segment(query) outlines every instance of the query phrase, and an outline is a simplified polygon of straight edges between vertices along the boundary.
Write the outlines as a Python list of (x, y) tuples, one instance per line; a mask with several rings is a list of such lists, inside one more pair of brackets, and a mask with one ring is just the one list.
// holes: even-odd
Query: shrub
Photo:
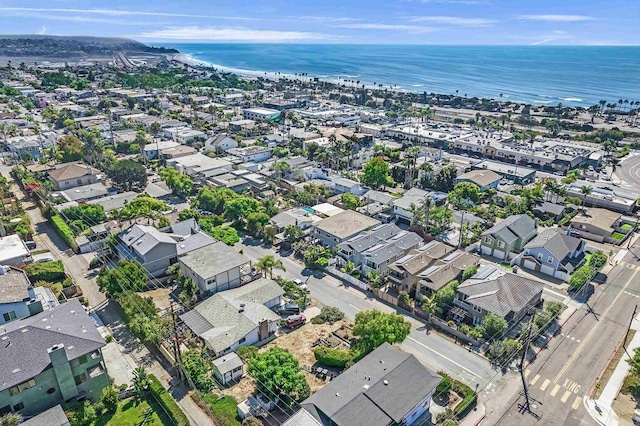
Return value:
[(197, 394), (210, 410), (215, 422), (219, 426), (240, 426), (241, 424), (237, 419), (237, 401), (231, 396), (219, 396), (213, 393), (204, 393), (198, 392)]
[(31, 282), (41, 281), (52, 282), (58, 282), (66, 279), (63, 262), (61, 261), (49, 261), (51, 262), (37, 263), (33, 263), (25, 266), (24, 270)]
[(56, 231), (71, 248), (76, 252), (78, 248), (75, 240), (74, 235), (71, 229), (59, 215), (53, 215), (50, 219), (53, 226)]
[(586, 263), (573, 273), (569, 281), (570, 286), (575, 289), (579, 289), (583, 287), (590, 279), (593, 273), (592, 267)]
[(173, 398), (164, 388), (153, 374), (149, 374), (148, 379), (150, 384), (149, 389), (158, 402), (168, 414), (174, 424), (178, 426), (189, 426), (189, 421), (184, 413)]
[(328, 306), (323, 306), (319, 315), (318, 315), (312, 319), (312, 323), (317, 324), (329, 323), (332, 324), (343, 319), (345, 314), (339, 308)]
[(115, 389), (111, 388), (113, 387), (103, 388), (100, 401), (108, 412), (115, 412), (117, 408), (118, 402), (118, 393)]
[(473, 407), (477, 400), (477, 394), (473, 390), (470, 394), (466, 395), (463, 399), (454, 409), (454, 413), (459, 420)]
[(590, 259), (589, 264), (593, 269), (600, 270), (607, 263), (608, 259), (608, 258), (607, 254), (600, 250), (596, 250), (592, 255)]
[(463, 272), (462, 277), (462, 281), (464, 281), (476, 274), (478, 269), (478, 266), (474, 264), (466, 268)]
[(438, 374), (440, 374), (443, 378), (443, 379), (436, 388), (436, 395), (442, 395), (447, 393), (452, 389), (453, 385), (453, 381), (451, 377), (447, 374), (443, 372), (439, 372)]
[(105, 342), (107, 343), (111, 343), (113, 341), (113, 337), (112, 335), (109, 335), (105, 336)]
[(352, 360), (352, 356), (351, 351), (343, 349), (339, 349), (331, 348), (323, 346), (317, 346), (314, 351), (314, 355), (316, 359), (319, 363), (329, 367), (333, 367), (344, 368), (347, 363)]
[(246, 362), (254, 357), (255, 357), (258, 352), (258, 347), (254, 346), (244, 346), (237, 349), (236, 353), (242, 360)]
[(211, 229), (210, 234), (216, 239), (230, 246), (232, 246), (240, 240), (238, 233), (236, 229), (228, 226), (217, 226)]

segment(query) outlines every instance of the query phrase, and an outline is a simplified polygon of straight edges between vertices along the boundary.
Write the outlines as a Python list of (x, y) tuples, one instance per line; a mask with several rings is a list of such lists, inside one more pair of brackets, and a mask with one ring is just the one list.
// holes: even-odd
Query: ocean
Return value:
[(455, 94), (498, 99), (501, 93), (504, 100), (542, 105), (557, 105), (590, 106), (604, 99), (615, 104), (619, 100), (640, 101), (640, 47), (588, 46), (446, 46), (400, 45), (218, 44), (170, 44), (176, 49), (191, 58), (226, 70), (255, 75), (278, 72), (285, 74), (305, 73), (311, 76), (337, 82), (347, 79), (370, 85), (374, 83), (403, 90), (442, 94)]

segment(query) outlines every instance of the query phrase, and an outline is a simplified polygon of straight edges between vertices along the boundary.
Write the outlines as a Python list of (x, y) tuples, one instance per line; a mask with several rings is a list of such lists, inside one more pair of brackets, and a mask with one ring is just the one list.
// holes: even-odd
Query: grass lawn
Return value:
[(621, 229), (628, 231), (631, 231), (633, 228), (633, 226), (629, 224), (623, 224), (621, 227)]
[(616, 232), (615, 231), (612, 235), (612, 238), (619, 240), (622, 240), (624, 237), (624, 235), (620, 233)]
[(145, 399), (141, 400), (134, 398), (129, 398), (119, 402), (116, 412), (113, 415), (109, 414), (103, 416), (94, 422), (94, 426), (114, 425), (123, 426), (132, 426), (144, 424), (146, 426), (172, 426), (173, 424), (160, 406), (150, 394)]
[(217, 394), (208, 393), (210, 394), (200, 394), (211, 409), (218, 424), (228, 426), (241, 426), (241, 422), (237, 418), (237, 401), (231, 396), (226, 396), (223, 398), (219, 399)]
[(590, 253), (585, 252), (585, 260), (586, 260), (585, 264), (590, 264), (591, 259), (593, 255), (594, 254)]
[(510, 271), (514, 270), (513, 269), (513, 266), (508, 263), (502, 263), (499, 265), (506, 269)]

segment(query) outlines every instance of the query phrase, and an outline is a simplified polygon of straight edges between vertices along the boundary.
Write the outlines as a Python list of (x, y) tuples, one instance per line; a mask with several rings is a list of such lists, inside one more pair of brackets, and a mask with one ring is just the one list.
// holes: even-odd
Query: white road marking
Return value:
[(540, 388), (540, 390), (544, 392), (547, 388), (550, 383), (550, 381), (549, 379), (545, 379), (545, 380)]
[(580, 397), (576, 397), (573, 404), (572, 405), (572, 409), (577, 409), (580, 404), (581, 400), (581, 398)]
[(362, 310), (357, 307), (351, 304), (348, 305), (350, 306), (356, 310), (356, 311), (360, 311)]
[(482, 377), (478, 374), (477, 374), (460, 364), (443, 355), (427, 346), (422, 343), (411, 337), (408, 337), (408, 339), (425, 348), (426, 349), (443, 358), (457, 366), (476, 377), (478, 378)]
[(556, 384), (552, 390), (550, 394), (553, 397), (557, 394), (560, 389), (560, 385), (558, 385)]
[(536, 374), (530, 384), (533, 385), (535, 385), (538, 380), (540, 379), (540, 375), (538, 374)]
[(561, 402), (564, 403), (566, 403), (567, 400), (571, 394), (571, 392), (570, 391), (566, 391), (561, 398)]

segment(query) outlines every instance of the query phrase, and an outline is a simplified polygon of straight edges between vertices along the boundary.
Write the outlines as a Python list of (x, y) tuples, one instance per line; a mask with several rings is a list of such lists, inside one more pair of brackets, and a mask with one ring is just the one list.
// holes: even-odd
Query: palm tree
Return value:
[(586, 202), (586, 197), (591, 193), (593, 189), (592, 187), (587, 185), (584, 185), (580, 187), (580, 191), (583, 195), (583, 213), (585, 212)]
[(617, 157), (610, 157), (609, 162), (609, 163), (612, 167), (611, 173), (610, 174), (610, 178), (611, 178), (613, 173), (620, 164), (621, 162), (619, 158)]
[(422, 300), (422, 309), (423, 311), (428, 313), (433, 314), (435, 313), (437, 307), (436, 296), (435, 292), (434, 292), (431, 297), (424, 296)]
[(136, 393), (138, 397), (142, 397), (148, 389), (150, 385), (149, 378), (145, 368), (146, 367), (140, 366), (134, 369), (133, 374), (133, 378), (132, 383), (134, 387)]
[(267, 255), (262, 257), (257, 261), (256, 266), (257, 269), (264, 273), (265, 278), (268, 271), (270, 278), (273, 278), (273, 269), (279, 269), (286, 273), (286, 269), (281, 259), (277, 259), (272, 255)]

